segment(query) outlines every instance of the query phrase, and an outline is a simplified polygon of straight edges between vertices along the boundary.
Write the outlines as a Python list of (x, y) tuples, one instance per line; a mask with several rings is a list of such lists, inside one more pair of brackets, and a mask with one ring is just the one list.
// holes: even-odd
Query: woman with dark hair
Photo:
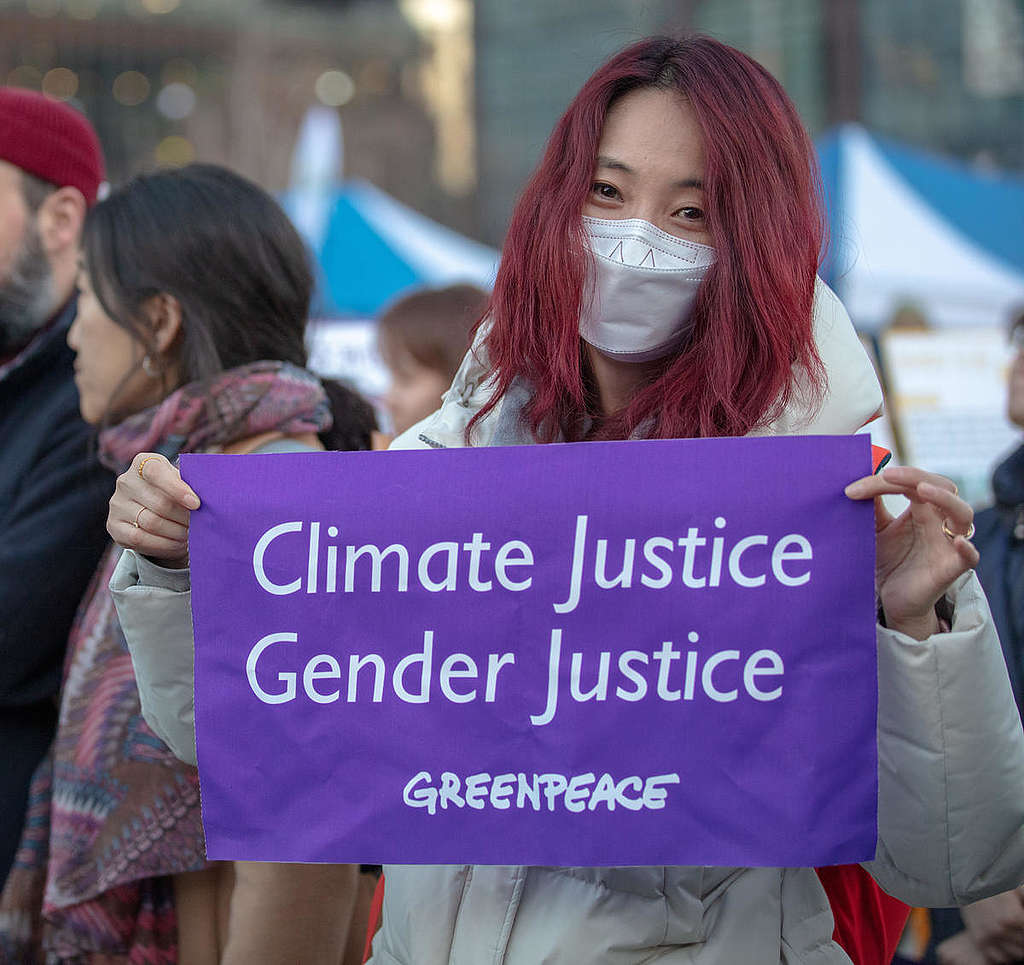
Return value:
[[(172, 460), (179, 452), (309, 451), (343, 440), (354, 448), (368, 449), (375, 422), (369, 404), (342, 386), (330, 386), (334, 409), (320, 380), (306, 369), (305, 328), (313, 283), (303, 244), (280, 208), (263, 190), (223, 168), (198, 165), (138, 178), (91, 210), (84, 228), (77, 317), (69, 331), (83, 419), (97, 427), (100, 457), (121, 472), (142, 451), (155, 451)], [(196, 769), (179, 761), (146, 725), (129, 655), (107, 585), (121, 550), (113, 544), (101, 563), (70, 638), (56, 742), (36, 781), (18, 869), (9, 879), (3, 904), (8, 912), (26, 899), (42, 902), (42, 942), (47, 962), (158, 963), (341, 963), (356, 897), (358, 868), (351, 866), (206, 863)], [(153, 514), (139, 505), (132, 523), (157, 529)]]
[[(513, 215), (488, 312), (441, 408), (394, 441), (397, 448), (535, 444), (563, 441), (854, 432), (879, 412), (882, 394), (839, 300), (815, 277), (823, 235), (812, 147), (781, 85), (750, 58), (709, 38), (650, 38), (621, 51), (591, 77), (563, 116)], [(848, 497), (876, 500), (879, 618), (879, 846), (877, 859), (864, 865), (885, 889), (911, 902), (956, 903), (1007, 888), (1024, 877), (1024, 746), (984, 597), (973, 578), (972, 513), (948, 479), (903, 467), (851, 482)], [(813, 869), (706, 867), (582, 868), (387, 866), (383, 922), (373, 945), (374, 962), (665, 962), (716, 965), (763, 962), (849, 963), (851, 956), (832, 940), (834, 921), (825, 892)], [(158, 597), (166, 620), (151, 659), (191, 652), (186, 602), (164, 574), (141, 578), (127, 562), (139, 552), (179, 561), (188, 529), (184, 509), (196, 496), (167, 463), (148, 456), (122, 478), (110, 511), (110, 531), (128, 548), (114, 596), (121, 612), (151, 627)], [(191, 741), (190, 711), (154, 691), (151, 720), (175, 747)], [(159, 538), (175, 540), (176, 550), (130, 525), (135, 506), (169, 506)], [(894, 520), (880, 503), (885, 492), (907, 495), (910, 509)], [(982, 760), (999, 760), (992, 772), (977, 767)]]

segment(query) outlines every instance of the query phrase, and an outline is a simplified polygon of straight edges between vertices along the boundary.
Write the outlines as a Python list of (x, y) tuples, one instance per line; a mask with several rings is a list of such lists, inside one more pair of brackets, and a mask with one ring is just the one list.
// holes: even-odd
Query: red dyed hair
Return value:
[(497, 391), (470, 424), (466, 436), (519, 377), (533, 388), (524, 416), (538, 442), (580, 438), (594, 395), (579, 336), (579, 313), (589, 255), (584, 244), (581, 215), (591, 185), (605, 116), (617, 99), (634, 90), (652, 88), (679, 92), (688, 99), (705, 136), (705, 208), (716, 259), (699, 291), (694, 309), (694, 333), (682, 352), (667, 358), (625, 410), (599, 426), (600, 438), (626, 438), (640, 425), (647, 438), (738, 436), (771, 422), (792, 398), (795, 364), (804, 370), (813, 388), (821, 391), (825, 379), (812, 336), (812, 300), (823, 235), (820, 183), (812, 145), (795, 109), (779, 83), (750, 57), (709, 37), (693, 36), (682, 39), (655, 37), (633, 44), (609, 60), (587, 81), (553, 131), (544, 156), (514, 209), (488, 313), (492, 324), (485, 342)]

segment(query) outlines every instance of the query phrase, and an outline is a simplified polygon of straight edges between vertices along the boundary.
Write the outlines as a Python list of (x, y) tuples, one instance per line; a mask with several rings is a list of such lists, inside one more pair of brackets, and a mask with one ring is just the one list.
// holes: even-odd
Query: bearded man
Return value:
[(74, 612), (107, 541), (104, 524), (113, 478), (98, 465), (88, 428), (79, 417), (71, 351), (64, 340), (74, 315), (79, 237), (88, 206), (94, 202), (103, 176), (103, 162), (97, 136), (85, 118), (71, 107), (26, 90), (0, 86), (0, 760), (0, 884), (6, 878), (22, 833), (30, 779), (53, 738), (65, 647)]

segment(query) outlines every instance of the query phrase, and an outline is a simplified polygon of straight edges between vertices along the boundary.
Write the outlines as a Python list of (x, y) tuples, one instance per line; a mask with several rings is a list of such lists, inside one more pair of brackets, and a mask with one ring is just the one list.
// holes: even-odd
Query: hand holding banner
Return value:
[(844, 497), (843, 486), (867, 471), (870, 447), (863, 436), (630, 442), (414, 452), (182, 457), (182, 475), (204, 497), (191, 528), (197, 731), (208, 852), (211, 859), (360, 862), (594, 865), (683, 864), (802, 866), (865, 860), (875, 856), (877, 780), (872, 508)]

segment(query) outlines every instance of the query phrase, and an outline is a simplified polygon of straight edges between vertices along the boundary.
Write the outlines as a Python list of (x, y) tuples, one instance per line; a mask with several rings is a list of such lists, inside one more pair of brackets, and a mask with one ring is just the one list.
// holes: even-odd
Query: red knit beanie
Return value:
[(99, 186), (104, 176), (104, 163), (97, 135), (85, 117), (70, 106), (35, 92), (20, 88), (0, 87), (0, 158), (28, 173), (59, 187), (72, 186), (80, 190), (89, 205), (95, 202)]

